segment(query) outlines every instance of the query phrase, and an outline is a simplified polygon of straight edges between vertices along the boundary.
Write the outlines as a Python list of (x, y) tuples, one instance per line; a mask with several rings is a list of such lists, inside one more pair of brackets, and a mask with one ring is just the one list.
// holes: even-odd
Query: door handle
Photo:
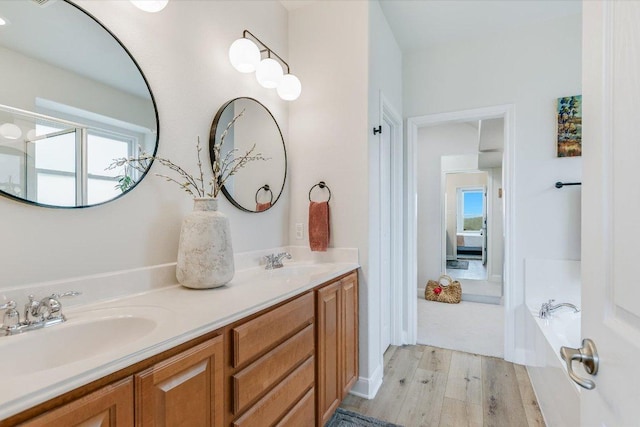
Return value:
[(581, 378), (573, 371), (572, 364), (573, 361), (577, 361), (583, 364), (587, 373), (591, 375), (596, 375), (598, 371), (599, 360), (595, 344), (592, 340), (587, 338), (582, 340), (582, 347), (577, 349), (562, 346), (560, 352), (562, 359), (565, 360), (568, 374), (573, 381), (584, 388), (592, 391), (596, 385), (592, 380)]

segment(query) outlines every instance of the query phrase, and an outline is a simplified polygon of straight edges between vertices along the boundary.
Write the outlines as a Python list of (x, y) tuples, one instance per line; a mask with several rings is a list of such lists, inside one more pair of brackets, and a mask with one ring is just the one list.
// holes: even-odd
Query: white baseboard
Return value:
[(356, 396), (367, 399), (373, 399), (376, 395), (378, 391), (382, 384), (383, 378), (383, 366), (379, 365), (377, 369), (374, 372), (371, 377), (367, 378), (363, 377), (359, 377), (358, 381), (354, 385), (349, 393)]

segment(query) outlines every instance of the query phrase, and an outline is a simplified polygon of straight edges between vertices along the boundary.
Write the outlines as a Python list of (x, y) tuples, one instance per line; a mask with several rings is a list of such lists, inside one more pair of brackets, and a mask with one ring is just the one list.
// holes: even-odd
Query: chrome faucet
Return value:
[(268, 270), (275, 269), (283, 267), (282, 258), (290, 259), (293, 257), (287, 252), (283, 252), (278, 254), (272, 254), (265, 256), (266, 264), (265, 269)]
[(551, 317), (552, 312), (562, 307), (568, 307), (573, 309), (575, 313), (580, 311), (574, 304), (568, 303), (561, 303), (553, 306), (555, 300), (551, 299), (547, 303), (543, 303), (539, 311), (539, 317), (542, 319), (547, 319)]
[(59, 300), (60, 298), (80, 295), (80, 292), (74, 291), (71, 291), (60, 294), (54, 294), (37, 301), (33, 295), (29, 295), (29, 302), (25, 304), (23, 320), (20, 320), (20, 314), (16, 309), (17, 305), (15, 301), (10, 301), (0, 306), (0, 310), (5, 310), (2, 326), (0, 328), (0, 334), (9, 335), (13, 335), (45, 327), (64, 322), (66, 319), (62, 312), (62, 306)]

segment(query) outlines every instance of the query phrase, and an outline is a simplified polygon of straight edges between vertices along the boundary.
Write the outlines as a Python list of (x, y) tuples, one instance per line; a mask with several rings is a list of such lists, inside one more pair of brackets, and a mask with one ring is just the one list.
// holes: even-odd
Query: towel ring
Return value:
[(258, 203), (258, 196), (261, 190), (264, 190), (265, 192), (269, 192), (270, 196), (270, 201), (269, 203), (273, 204), (273, 193), (268, 184), (263, 185), (265, 186), (260, 187), (257, 191), (255, 195), (255, 201), (257, 205)]
[(312, 191), (315, 187), (319, 187), (321, 189), (325, 189), (325, 187), (329, 194), (327, 201), (328, 202), (329, 202), (331, 198), (331, 191), (324, 181), (320, 181), (320, 182), (311, 187), (311, 188), (309, 191), (309, 199), (310, 203), (312, 201), (311, 197), (311, 193)]

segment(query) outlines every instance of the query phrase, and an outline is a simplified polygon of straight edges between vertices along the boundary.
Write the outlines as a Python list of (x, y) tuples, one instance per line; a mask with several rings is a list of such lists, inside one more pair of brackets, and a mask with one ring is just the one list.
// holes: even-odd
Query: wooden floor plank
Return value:
[(439, 423), (447, 380), (447, 373), (429, 371), (418, 368), (415, 373), (409, 384), (407, 395), (396, 419), (395, 423), (405, 426), (428, 427), (437, 427)]
[(434, 372), (445, 373), (445, 374), (449, 372), (450, 364), (453, 351), (451, 350), (427, 346), (425, 346), (422, 358), (418, 366), (421, 369)]
[(449, 398), (455, 399), (473, 404), (482, 405), (482, 356), (459, 352), (453, 352), (451, 359), (447, 387), (445, 396)]
[(421, 359), (424, 351), (424, 346), (404, 346), (396, 348), (394, 354), (390, 357), (385, 369), (383, 387), (382, 386), (373, 400), (365, 400), (359, 403), (359, 412), (369, 416), (390, 422), (395, 422), (401, 409), (408, 392), (410, 382)]
[(425, 346), (409, 346), (397, 347), (391, 346), (385, 355), (384, 381), (375, 399), (369, 400), (350, 395), (343, 401), (341, 407), (358, 413), (409, 427), (436, 426), (440, 427), (479, 426), (494, 427), (544, 427), (544, 422), (525, 368), (499, 359)]
[(482, 357), (483, 399), (483, 422), (485, 427), (502, 427), (527, 426), (527, 420), (519, 389), (518, 382), (513, 364), (500, 359), (489, 357)]
[(389, 347), (385, 352), (383, 358), (384, 356), (383, 364), (384, 362), (385, 369), (391, 358), (392, 358), (396, 351), (399, 347), (397, 346), (389, 346)]
[(516, 375), (523, 404), (529, 427), (544, 427), (545, 423), (538, 403), (530, 381), (530, 379), (525, 366), (521, 365), (514, 365)]
[(444, 397), (444, 400), (440, 420), (439, 427), (483, 427), (483, 409), (481, 404), (474, 404), (458, 400)]

